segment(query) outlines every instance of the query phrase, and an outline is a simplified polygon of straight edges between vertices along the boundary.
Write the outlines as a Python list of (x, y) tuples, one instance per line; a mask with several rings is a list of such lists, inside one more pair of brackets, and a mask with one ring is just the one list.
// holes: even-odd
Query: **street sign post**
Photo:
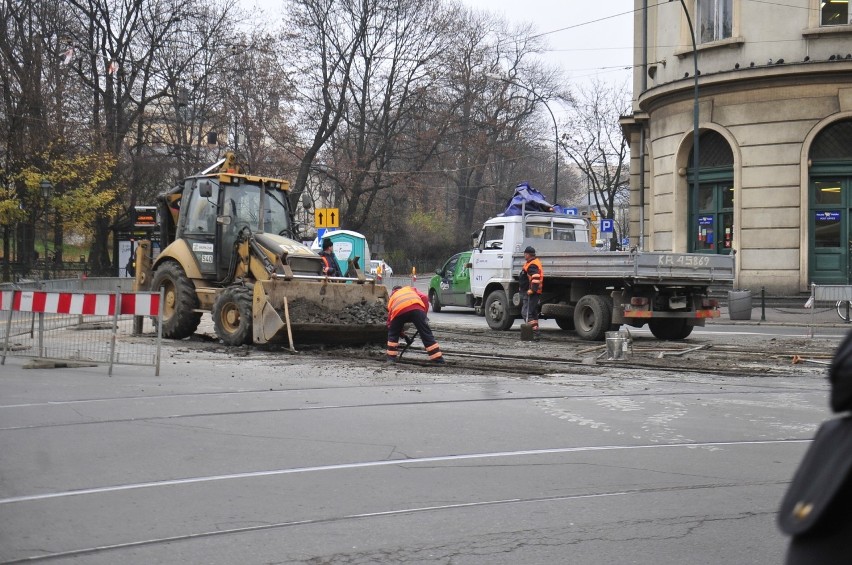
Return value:
[(315, 208), (315, 228), (335, 228), (339, 227), (339, 208)]

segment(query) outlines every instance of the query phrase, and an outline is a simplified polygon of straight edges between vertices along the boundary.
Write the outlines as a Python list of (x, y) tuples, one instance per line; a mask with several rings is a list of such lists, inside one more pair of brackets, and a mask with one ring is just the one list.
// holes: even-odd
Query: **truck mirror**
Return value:
[(212, 186), (209, 180), (203, 179), (198, 182), (199, 195), (204, 198), (210, 198), (212, 195)]

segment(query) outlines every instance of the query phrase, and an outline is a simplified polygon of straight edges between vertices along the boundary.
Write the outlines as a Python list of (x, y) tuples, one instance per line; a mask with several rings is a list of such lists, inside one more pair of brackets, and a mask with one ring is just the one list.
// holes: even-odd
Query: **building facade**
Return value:
[[(780, 3), (751, 0), (689, 0), (662, 2), (635, 0), (633, 113), (621, 120), (631, 148), (630, 242), (647, 251), (735, 253), (738, 286), (782, 295), (808, 291), (810, 284), (852, 284), (852, 20), (848, 1), (790, 0)], [(697, 152), (693, 142), (697, 130)]]

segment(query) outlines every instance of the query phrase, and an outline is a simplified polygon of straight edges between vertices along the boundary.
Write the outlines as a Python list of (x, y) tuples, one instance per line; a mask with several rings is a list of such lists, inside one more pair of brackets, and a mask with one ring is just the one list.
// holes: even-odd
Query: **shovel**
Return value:
[(406, 350), (410, 347), (414, 340), (419, 334), (419, 329), (415, 331), (414, 335), (410, 337), (403, 332), (400, 337), (404, 339), (406, 343), (405, 347), (400, 351), (397, 357), (397, 361), (401, 360), (402, 355), (404, 354)]
[(528, 323), (529, 313), (529, 309), (528, 307), (527, 316), (524, 321), (520, 327), (520, 337), (521, 341), (534, 341), (534, 334), (533, 325)]

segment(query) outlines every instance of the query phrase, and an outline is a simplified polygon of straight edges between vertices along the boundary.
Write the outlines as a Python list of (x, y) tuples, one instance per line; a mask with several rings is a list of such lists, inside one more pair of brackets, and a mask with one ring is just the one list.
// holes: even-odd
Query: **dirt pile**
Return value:
[[(369, 325), (386, 324), (387, 318), (387, 311), (385, 306), (380, 303), (364, 301), (346, 306), (342, 311), (332, 311), (314, 302), (304, 299), (296, 299), (289, 303), (290, 322), (294, 324), (319, 323), (354, 325)], [(284, 320), (284, 312), (280, 311), (280, 315)]]

